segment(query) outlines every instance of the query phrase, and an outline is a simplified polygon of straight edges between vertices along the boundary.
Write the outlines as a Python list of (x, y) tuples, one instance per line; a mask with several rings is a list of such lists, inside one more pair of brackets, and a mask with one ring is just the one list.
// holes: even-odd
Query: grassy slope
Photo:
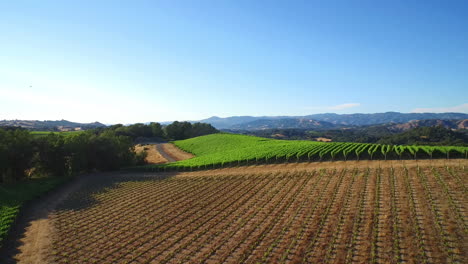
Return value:
[[(309, 141), (298, 141), (269, 139), (251, 136), (224, 133), (220, 133), (183, 140), (173, 142), (180, 148), (197, 156), (191, 159), (163, 165), (149, 165), (140, 169), (151, 169), (155, 167), (178, 168), (203, 168), (207, 166), (220, 166), (241, 164), (264, 163), (270, 163), (301, 160), (324, 160), (345, 159), (343, 153), (344, 147), (363, 146), (364, 150), (360, 154), (359, 158), (364, 159), (384, 159), (382, 152), (382, 145), (359, 143), (346, 143), (336, 142), (328, 143)], [(434, 149), (434, 158), (444, 158), (447, 153), (443, 152), (452, 147), (430, 147)], [(468, 151), (468, 148), (456, 147), (451, 149), (450, 157), (463, 157), (463, 151)], [(413, 147), (403, 147), (404, 150), (401, 156), (404, 159), (410, 159), (414, 158)], [(416, 152), (418, 158), (430, 158), (423, 148), (419, 148)], [(397, 159), (401, 157), (390, 145), (391, 149), (387, 156), (391, 159)], [(358, 159), (354, 148), (345, 157), (351, 159)], [(376, 148), (371, 158), (368, 151), (372, 147)], [(336, 149), (335, 156), (331, 156), (330, 148)], [(329, 150), (316, 151), (326, 147)]]
[(176, 146), (197, 156), (215, 155), (221, 153), (225, 154), (232, 152), (238, 152), (243, 154), (259, 152), (269, 152), (273, 149), (297, 149), (297, 147), (304, 144), (318, 145), (325, 144), (320, 142), (306, 141), (294, 141), (270, 139), (252, 136), (232, 134), (221, 134), (213, 134), (174, 142)]
[(260, 157), (263, 159), (267, 158), (271, 160), (276, 158), (276, 156), (283, 156), (289, 153), (294, 153), (305, 146), (312, 148), (325, 144), (320, 142), (276, 140), (250, 136), (230, 134), (213, 134), (205, 136), (179, 141), (174, 142), (176, 146), (195, 155), (194, 158), (167, 165), (168, 166), (202, 166), (206, 165), (228, 163), (248, 160), (253, 161)]
[[(274, 159), (276, 155), (291, 153), (295, 152), (306, 145), (311, 148), (325, 144), (321, 142), (303, 141), (294, 141), (269, 139), (251, 136), (219, 133), (210, 135), (193, 138), (185, 140), (175, 141), (174, 144), (183, 150), (193, 154), (197, 156), (191, 159), (165, 165), (167, 167), (183, 167), (187, 166), (195, 167), (213, 164), (217, 164), (249, 160), (254, 160), (259, 157)], [(146, 167), (153, 167), (151, 165)]]
[(69, 179), (65, 177), (61, 178), (53, 177), (48, 178), (33, 179), (13, 184), (0, 185), (0, 248), (3, 241), (7, 235), (19, 212), (24, 203), (37, 197), (44, 193), (49, 191), (55, 187)]

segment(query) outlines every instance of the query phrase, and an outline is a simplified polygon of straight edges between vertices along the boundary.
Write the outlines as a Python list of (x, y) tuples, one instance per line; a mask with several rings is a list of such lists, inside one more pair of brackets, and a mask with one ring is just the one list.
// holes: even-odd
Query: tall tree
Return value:
[(162, 127), (160, 123), (152, 122), (151, 121), (150, 125), (152, 132), (152, 136), (155, 137), (162, 138), (164, 137), (164, 133)]

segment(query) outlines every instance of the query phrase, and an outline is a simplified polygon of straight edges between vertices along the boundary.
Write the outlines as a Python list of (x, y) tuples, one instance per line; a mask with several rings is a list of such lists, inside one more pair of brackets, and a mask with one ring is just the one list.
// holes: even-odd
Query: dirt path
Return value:
[(167, 162), (174, 162), (177, 160), (175, 159), (167, 153), (164, 150), (162, 145), (164, 144), (157, 144), (156, 147), (157, 151), (160, 153), (163, 158), (167, 160)]
[(146, 143), (142, 145), (139, 144), (134, 147), (136, 152), (146, 151), (147, 153), (146, 162), (149, 164), (162, 164), (192, 158), (193, 156), (192, 154), (185, 152), (178, 148), (174, 144), (168, 143), (156, 143), (150, 142), (152, 143)]
[(185, 152), (178, 148), (173, 144), (169, 143), (164, 143), (162, 144), (157, 144), (156, 146), (159, 153), (170, 162), (173, 162), (188, 159), (194, 157), (192, 154)]
[(9, 241), (0, 252), (0, 263), (23, 263), (27, 264), (34, 263), (40, 264), (47, 263), (46, 257), (50, 249), (51, 242), (52, 226), (50, 223), (49, 215), (60, 202), (64, 199), (72, 192), (78, 189), (86, 183), (91, 178), (97, 175), (85, 175), (68, 182), (64, 186), (42, 198), (35, 201), (23, 208), (11, 233), (7, 241)]

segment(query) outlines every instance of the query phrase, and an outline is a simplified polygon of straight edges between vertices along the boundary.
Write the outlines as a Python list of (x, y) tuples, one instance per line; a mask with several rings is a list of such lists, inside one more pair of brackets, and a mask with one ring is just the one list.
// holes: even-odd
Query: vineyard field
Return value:
[(210, 171), (191, 173), (119, 173), (93, 178), (91, 182), (67, 197), (50, 216), (53, 225), (52, 246), (48, 256), (50, 262), (63, 263), (399, 263), (465, 263), (468, 259), (467, 171), (464, 166), (428, 167), (396, 167), (379, 168), (331, 168), (300, 171), (253, 173), (246, 172), (241, 175), (210, 175)]
[(468, 152), (468, 147), (432, 146), (400, 146), (360, 143), (353, 143), (333, 142), (329, 143), (309, 141), (298, 141), (267, 139), (259, 137), (220, 133), (173, 142), (176, 146), (185, 151), (194, 154), (195, 158), (162, 165), (148, 165), (134, 169), (150, 171), (172, 169), (185, 170), (203, 169), (258, 164), (296, 162), (329, 161), (342, 160), (389, 160), (414, 159), (467, 158)]

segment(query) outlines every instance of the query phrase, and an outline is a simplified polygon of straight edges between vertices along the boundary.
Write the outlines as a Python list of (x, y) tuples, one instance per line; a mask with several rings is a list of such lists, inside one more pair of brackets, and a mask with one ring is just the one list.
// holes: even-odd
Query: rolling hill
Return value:
[(468, 153), (468, 147), (432, 146), (414, 146), (359, 143), (335, 142), (327, 143), (312, 141), (267, 139), (259, 137), (224, 133), (218, 133), (173, 142), (176, 146), (185, 151), (194, 154), (194, 158), (162, 165), (150, 165), (136, 168), (142, 170), (149, 170), (163, 168), (186, 169), (197, 169), (255, 164), (276, 163), (308, 161), (341, 160), (406, 159), (459, 158), (465, 158)]
[(334, 128), (337, 126), (329, 122), (323, 121), (317, 121), (312, 119), (302, 118), (284, 118), (280, 119), (261, 119), (237, 125), (232, 126), (231, 129), (236, 130), (255, 130), (272, 129), (276, 128), (281, 129), (329, 129)]
[(99, 122), (87, 123), (81, 123), (73, 122), (65, 120), (54, 120), (56, 121), (48, 120), (43, 121), (35, 120), (0, 120), (0, 127), (10, 126), (13, 127), (21, 127), (29, 130), (38, 131), (66, 131), (79, 130), (83, 130), (101, 127), (107, 126)]

